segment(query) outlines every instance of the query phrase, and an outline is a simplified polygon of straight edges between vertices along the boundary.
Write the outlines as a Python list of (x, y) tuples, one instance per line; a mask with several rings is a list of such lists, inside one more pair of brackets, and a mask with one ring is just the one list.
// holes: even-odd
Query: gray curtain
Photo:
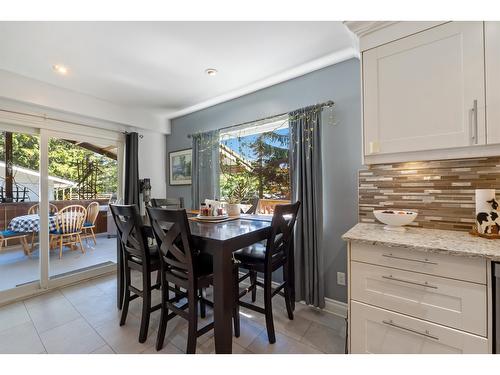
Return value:
[(126, 133), (125, 152), (125, 158), (124, 162), (125, 166), (124, 204), (135, 204), (139, 206), (139, 187), (138, 154), (138, 132)]
[(292, 189), (292, 200), (301, 202), (294, 235), (295, 295), (295, 301), (305, 301), (307, 304), (322, 308), (325, 306), (324, 291), (324, 273), (323, 250), (322, 244), (323, 232), (322, 168), (321, 155), (321, 106), (312, 106), (290, 113), (290, 158)]
[[(139, 208), (139, 182), (138, 159), (138, 132), (126, 133), (124, 165), (125, 170), (124, 191), (124, 204), (136, 204)], [(119, 237), (117, 237), (117, 307), (121, 310), (123, 301), (124, 291), (123, 259), (123, 254), (121, 250), (121, 242)]]
[(215, 199), (220, 197), (219, 177), (219, 130), (216, 130), (208, 132), (193, 135), (192, 158), (192, 209), (198, 209), (201, 202), (207, 199)]

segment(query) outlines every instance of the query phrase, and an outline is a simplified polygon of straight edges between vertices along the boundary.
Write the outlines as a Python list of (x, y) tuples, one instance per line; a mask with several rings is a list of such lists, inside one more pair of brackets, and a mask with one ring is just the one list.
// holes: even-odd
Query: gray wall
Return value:
[[(347, 298), (347, 288), (336, 284), (336, 272), (346, 272), (346, 245), (339, 237), (357, 222), (357, 171), (361, 165), (360, 73), (358, 59), (352, 59), (241, 97), (173, 120), (171, 124), (172, 133), (167, 138), (167, 153), (191, 147), (191, 139), (187, 138), (188, 134), (225, 127), (263, 118), (332, 99), (336, 104), (334, 113), (335, 125), (329, 124), (327, 112), (323, 124), (323, 144), (324, 234), (326, 280), (326, 297), (345, 302)], [(185, 197), (187, 207), (191, 206), (191, 186), (171, 186), (167, 184), (167, 197)]]

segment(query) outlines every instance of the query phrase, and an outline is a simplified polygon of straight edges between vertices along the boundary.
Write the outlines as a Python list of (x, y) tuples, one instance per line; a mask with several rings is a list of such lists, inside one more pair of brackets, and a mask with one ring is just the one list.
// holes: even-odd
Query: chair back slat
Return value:
[(161, 264), (163, 271), (176, 277), (188, 280), (193, 280), (194, 272), (194, 260), (196, 253), (193, 246), (191, 234), (185, 209), (174, 209), (148, 208), (148, 213), (151, 220), (153, 230), (157, 243), (160, 254)]
[(87, 214), (86, 221), (92, 224), (93, 225), (95, 225), (96, 220), (99, 213), (100, 206), (98, 202), (91, 202), (87, 207)]
[(81, 232), (87, 213), (86, 208), (80, 205), (71, 205), (65, 207), (58, 212), (57, 215), (56, 225), (59, 232), (63, 234), (76, 233)]
[(122, 248), (126, 256), (125, 258), (128, 259), (132, 256), (136, 257), (144, 264), (149, 264), (150, 259), (150, 255), (146, 237), (144, 233), (144, 228), (142, 220), (136, 205), (117, 205), (111, 204), (110, 207), (116, 226), (118, 235), (122, 244)]
[(184, 200), (183, 196), (178, 198), (165, 198), (161, 199), (157, 198), (153, 198), (151, 199), (151, 203), (152, 207), (157, 208), (184, 208)]
[(266, 254), (266, 262), (272, 262), (274, 256), (278, 255), (288, 257), (293, 241), (293, 231), (300, 205), (300, 201), (293, 204), (275, 205), (271, 228), (272, 226), (271, 234), (267, 241)]

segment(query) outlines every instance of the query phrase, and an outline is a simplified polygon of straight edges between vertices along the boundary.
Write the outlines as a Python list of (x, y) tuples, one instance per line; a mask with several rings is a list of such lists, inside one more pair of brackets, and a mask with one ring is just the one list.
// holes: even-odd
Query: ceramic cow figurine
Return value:
[(478, 213), (476, 218), (478, 226), (478, 232), (486, 234), (499, 234), (500, 230), (500, 214), (498, 210), (499, 205), (495, 198), (487, 201), (491, 206), (492, 209), (489, 213), (483, 212)]

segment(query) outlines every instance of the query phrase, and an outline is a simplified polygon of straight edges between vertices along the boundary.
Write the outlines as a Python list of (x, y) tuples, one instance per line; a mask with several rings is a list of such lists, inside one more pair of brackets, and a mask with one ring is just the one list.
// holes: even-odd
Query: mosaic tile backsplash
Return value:
[(411, 225), (428, 228), (469, 231), (474, 223), (475, 209), (475, 189), (487, 188), (497, 190), (497, 196), (500, 196), (500, 157), (491, 157), (464, 159), (399, 163), (374, 165), (359, 171), (359, 222), (377, 223), (372, 211), (376, 209), (407, 209), (419, 212), (417, 218)]

